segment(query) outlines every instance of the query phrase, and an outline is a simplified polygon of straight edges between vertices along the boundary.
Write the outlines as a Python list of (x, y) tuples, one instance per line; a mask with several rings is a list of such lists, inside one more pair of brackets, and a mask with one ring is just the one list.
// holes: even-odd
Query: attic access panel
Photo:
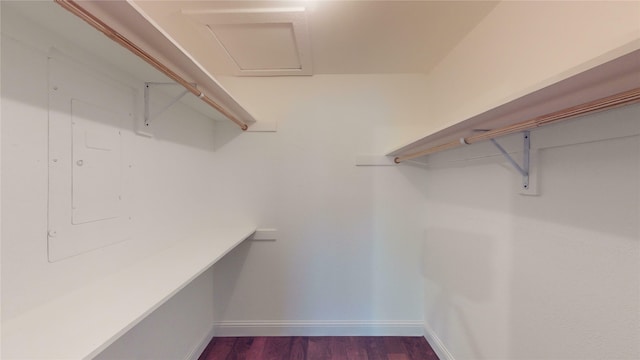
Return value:
[(235, 75), (246, 76), (312, 75), (311, 50), (305, 8), (277, 8), (275, 9), (235, 9), (213, 10), (183, 10), (183, 14), (193, 19), (201, 25), (205, 27), (215, 43), (222, 47), (236, 68)]

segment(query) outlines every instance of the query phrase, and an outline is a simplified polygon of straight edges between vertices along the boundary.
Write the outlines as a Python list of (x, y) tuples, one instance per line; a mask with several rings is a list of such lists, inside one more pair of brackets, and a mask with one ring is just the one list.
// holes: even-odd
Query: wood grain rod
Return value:
[(248, 125), (236, 117), (222, 106), (199, 90), (197, 87), (186, 80), (128, 39), (109, 26), (104, 22), (81, 6), (76, 1), (70, 0), (53, 0), (58, 4), (80, 18), (112, 40), (116, 42), (182, 86), (194, 95), (235, 123), (243, 130), (248, 130)]
[(581, 104), (537, 117), (500, 128), (491, 130), (464, 138), (445, 143), (423, 150), (398, 156), (394, 159), (395, 163), (399, 163), (416, 158), (465, 145), (474, 143), (528, 130), (570, 119), (576, 117), (625, 105), (640, 101), (640, 88), (633, 89), (603, 98)]

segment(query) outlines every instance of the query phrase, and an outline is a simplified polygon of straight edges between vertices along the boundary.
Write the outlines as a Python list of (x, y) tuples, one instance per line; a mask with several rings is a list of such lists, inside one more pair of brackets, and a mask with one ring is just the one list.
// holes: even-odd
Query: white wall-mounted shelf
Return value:
[(104, 33), (108, 37), (120, 44), (176, 81), (228, 119), (237, 123), (246, 131), (247, 125), (255, 124), (255, 119), (218, 83), (211, 73), (206, 69), (150, 18), (131, 1), (87, 1), (79, 2), (67, 0), (55, 0), (61, 5)]
[(430, 134), (397, 148), (387, 154), (387, 156), (402, 157), (415, 157), (421, 153), (435, 152), (451, 148), (448, 144), (460, 143), (464, 144), (463, 139), (471, 137), (481, 131), (505, 128), (532, 119), (582, 105), (602, 99), (615, 94), (631, 91), (638, 88), (640, 83), (640, 50), (635, 50), (624, 55), (536, 91), (453, 125)]
[(115, 341), (239, 244), (255, 232), (255, 226), (219, 229), (181, 241), (122, 270), (87, 286), (55, 299), (20, 316), (3, 323), (2, 358), (9, 359), (91, 359)]

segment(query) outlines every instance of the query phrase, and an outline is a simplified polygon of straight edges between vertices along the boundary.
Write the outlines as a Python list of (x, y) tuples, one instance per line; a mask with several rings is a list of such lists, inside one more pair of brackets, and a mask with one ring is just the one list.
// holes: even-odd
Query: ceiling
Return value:
[(403, 73), (427, 73), (495, 7), (497, 1), (232, 1), (171, 1), (129, 0), (134, 4), (174, 39), (211, 73), (218, 75), (263, 76), (329, 74)]

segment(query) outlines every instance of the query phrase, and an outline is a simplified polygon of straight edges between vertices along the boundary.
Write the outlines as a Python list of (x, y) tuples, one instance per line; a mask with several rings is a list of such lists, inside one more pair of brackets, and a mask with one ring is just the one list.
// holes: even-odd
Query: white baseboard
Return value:
[(334, 321), (226, 321), (216, 322), (214, 326), (216, 336), (333, 336), (424, 336), (424, 321), (342, 321), (336, 320)]
[(424, 327), (424, 336), (427, 341), (430, 345), (440, 360), (455, 360), (454, 358), (434, 331), (429, 326), (425, 324)]
[(211, 340), (214, 336), (215, 328), (215, 326), (212, 326), (208, 333), (204, 336), (194, 349), (185, 357), (185, 360), (197, 360), (204, 351), (207, 346)]

